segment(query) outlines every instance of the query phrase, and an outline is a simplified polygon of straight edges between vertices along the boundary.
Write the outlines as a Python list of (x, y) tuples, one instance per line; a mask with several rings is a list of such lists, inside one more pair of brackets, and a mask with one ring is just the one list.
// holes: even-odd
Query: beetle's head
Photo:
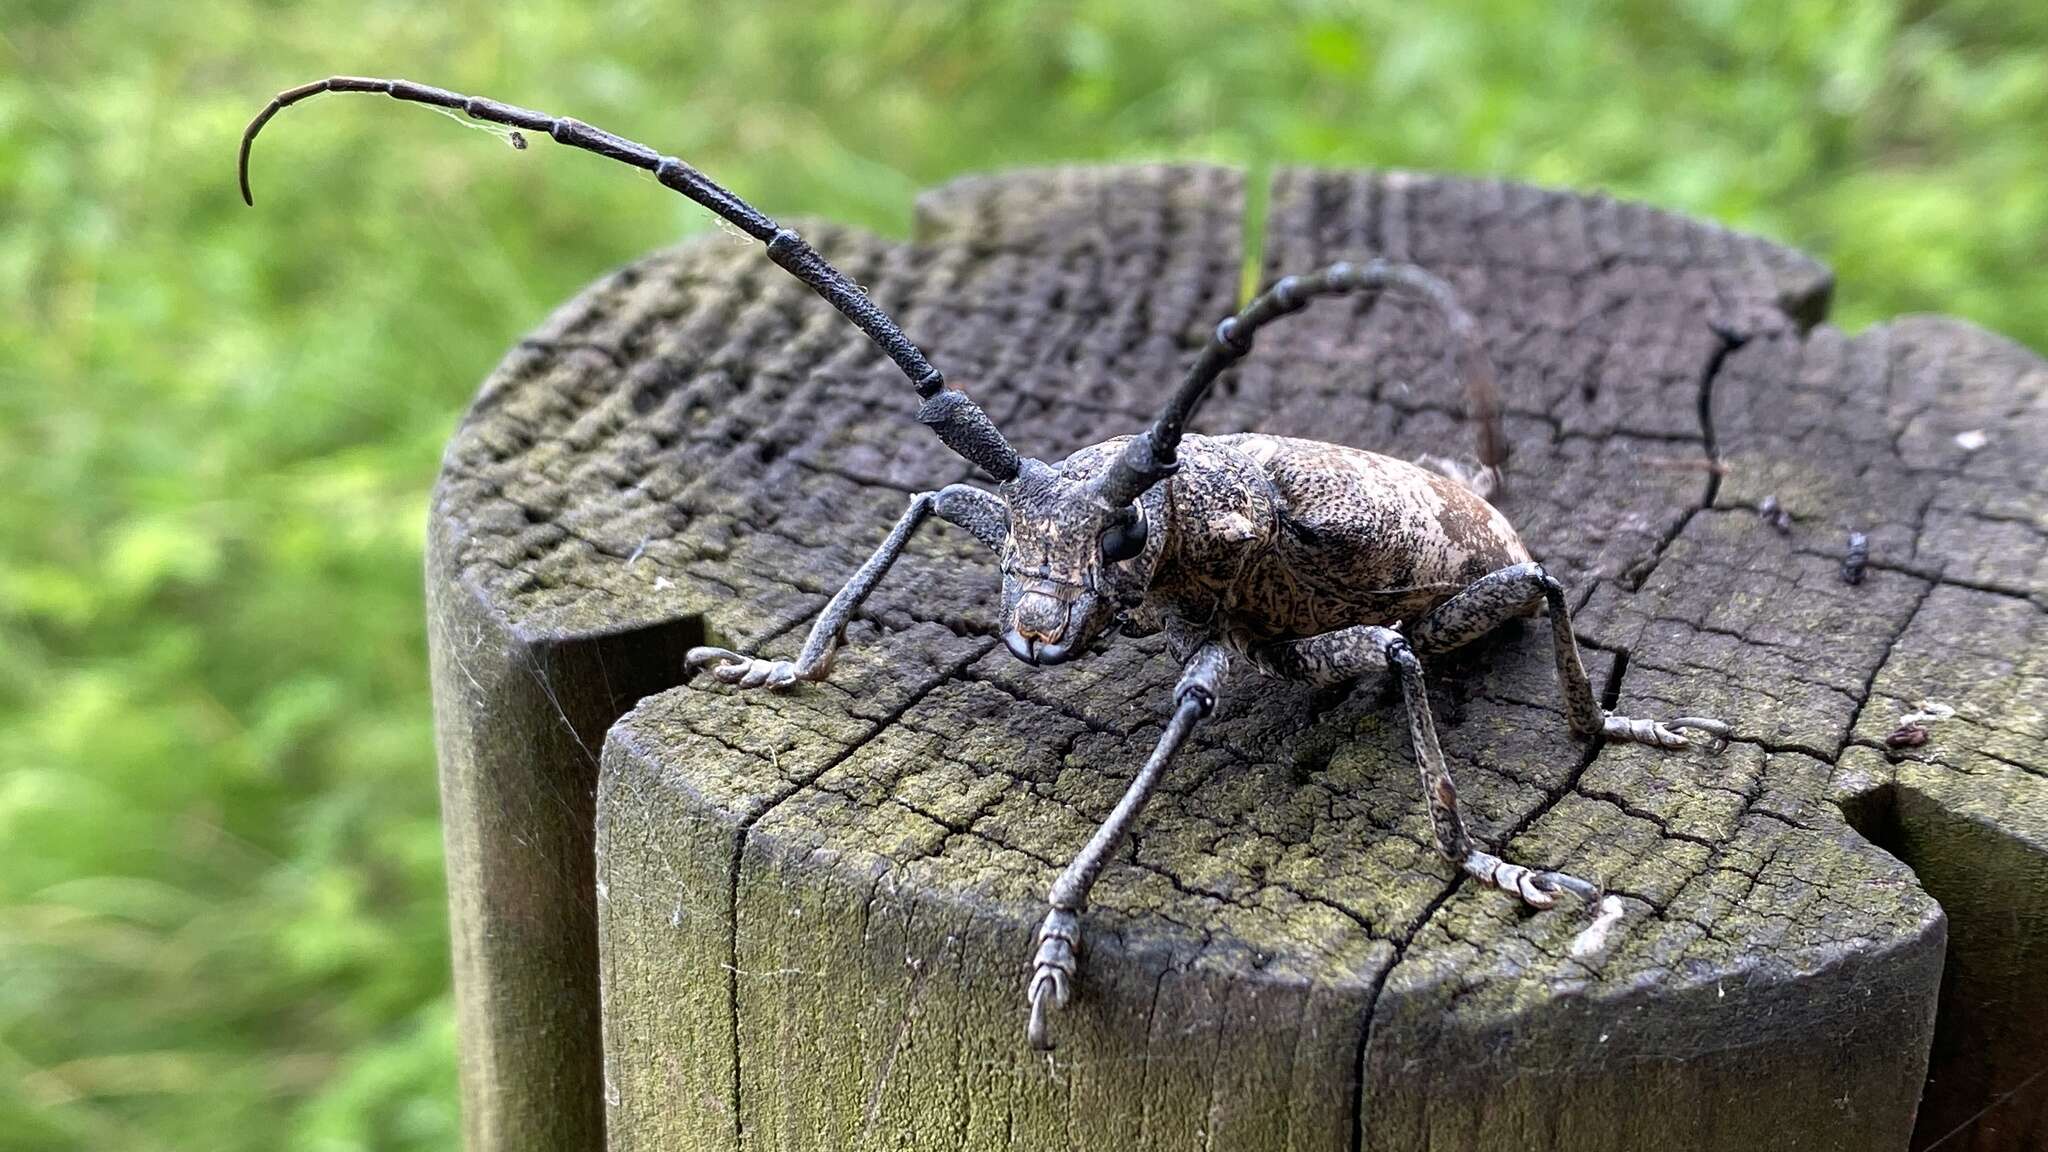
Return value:
[(1004, 642), (1016, 657), (1034, 665), (1060, 664), (1091, 651), (1123, 613), (1141, 601), (1162, 547), (1160, 534), (1139, 505), (1110, 503), (1101, 491), (1100, 479), (1122, 447), (1118, 440), (1084, 449), (1056, 465), (1024, 460), (1019, 474), (1000, 488), (1008, 508), (1009, 536), (1002, 551), (1003, 589), (1002, 625)]

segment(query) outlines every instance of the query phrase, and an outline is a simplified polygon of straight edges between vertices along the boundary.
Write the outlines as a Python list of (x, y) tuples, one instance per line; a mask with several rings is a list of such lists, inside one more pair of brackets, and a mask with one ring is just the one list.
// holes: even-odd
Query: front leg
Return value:
[(1421, 784), (1429, 806), (1434, 840), (1441, 855), (1480, 882), (1513, 894), (1535, 908), (1551, 907), (1559, 891), (1568, 891), (1589, 901), (1599, 898), (1599, 887), (1568, 873), (1534, 870), (1506, 861), (1479, 848), (1470, 837), (1458, 808), (1456, 789), (1442, 753), (1427, 696), (1421, 663), (1405, 637), (1388, 627), (1357, 626), (1301, 640), (1268, 645), (1252, 652), (1254, 663), (1271, 674), (1323, 686), (1344, 683), (1391, 668), (1399, 680), (1409, 720), (1411, 741)]
[(786, 688), (798, 682), (822, 680), (829, 672), (837, 644), (851, 617), (904, 550), (917, 527), (931, 515), (965, 528), (992, 549), (999, 549), (1008, 533), (1007, 512), (999, 497), (962, 483), (917, 495), (881, 545), (827, 605), (814, 624), (797, 659), (792, 662), (751, 657), (719, 647), (695, 647), (685, 656), (688, 667), (707, 667), (719, 681), (744, 687)]
[(1225, 649), (1214, 641), (1201, 644), (1186, 664), (1175, 693), (1175, 709), (1152, 754), (1107, 819), (1053, 885), (1048, 896), (1050, 910), (1038, 932), (1034, 969), (1028, 988), (1030, 1011), (1027, 1036), (1032, 1047), (1042, 1050), (1052, 1048), (1046, 1009), (1067, 1006), (1078, 965), (1081, 934), (1078, 916), (1085, 909), (1087, 897), (1102, 870), (1157, 787), (1165, 771), (1198, 722), (1213, 711), (1228, 661)]
[(1470, 642), (1533, 610), (1538, 603), (1547, 603), (1553, 637), (1557, 675), (1565, 699), (1568, 722), (1573, 734), (1584, 740), (1599, 736), (1648, 744), (1667, 749), (1683, 749), (1690, 743), (1683, 730), (1702, 731), (1724, 744), (1733, 731), (1724, 721), (1700, 717), (1680, 717), (1665, 722), (1634, 718), (1606, 711), (1597, 701), (1583, 666), (1561, 584), (1534, 562), (1506, 567), (1484, 576), (1422, 618), (1410, 632), (1415, 648), (1426, 653), (1447, 652)]

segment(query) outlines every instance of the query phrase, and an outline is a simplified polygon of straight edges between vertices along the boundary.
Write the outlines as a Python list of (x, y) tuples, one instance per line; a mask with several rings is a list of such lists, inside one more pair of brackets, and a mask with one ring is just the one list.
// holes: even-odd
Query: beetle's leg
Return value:
[(931, 515), (965, 528), (992, 549), (1001, 547), (1008, 531), (1006, 507), (995, 495), (958, 483), (940, 490), (917, 494), (882, 544), (831, 600), (815, 622), (797, 659), (792, 662), (751, 657), (719, 647), (695, 647), (685, 656), (689, 667), (707, 667), (722, 682), (748, 687), (786, 688), (800, 681), (822, 680), (830, 670), (836, 645), (854, 613), (901, 554), (917, 527)]
[(1052, 1048), (1048, 1022), (1048, 1007), (1066, 1007), (1077, 968), (1081, 933), (1078, 916), (1085, 909), (1088, 894), (1102, 870), (1157, 787), (1164, 772), (1198, 721), (1213, 711), (1228, 660), (1224, 647), (1211, 641), (1201, 645), (1187, 663), (1176, 688), (1174, 711), (1152, 754), (1107, 819), (1052, 886), (1048, 896), (1050, 910), (1039, 929), (1031, 979), (1027, 989), (1030, 1011), (1027, 1036), (1034, 1049)]
[(1510, 892), (1537, 909), (1552, 906), (1559, 891), (1568, 891), (1591, 902), (1600, 896), (1597, 885), (1563, 872), (1534, 870), (1508, 862), (1479, 848), (1471, 839), (1458, 809), (1455, 785), (1445, 764), (1428, 700), (1420, 662), (1407, 639), (1393, 629), (1361, 625), (1301, 640), (1266, 646), (1252, 654), (1256, 664), (1275, 674), (1324, 686), (1340, 683), (1391, 667), (1399, 681), (1409, 720), (1411, 741), (1422, 786), (1429, 805), (1434, 839), (1442, 856), (1482, 883)]
[(1687, 748), (1686, 728), (1713, 736), (1717, 750), (1733, 733), (1724, 721), (1701, 717), (1681, 717), (1662, 722), (1632, 718), (1602, 709), (1583, 668), (1562, 586), (1536, 563), (1525, 563), (1498, 570), (1478, 580), (1419, 620), (1409, 633), (1418, 650), (1432, 654), (1463, 646), (1547, 601), (1558, 677), (1564, 695), (1569, 727), (1581, 740), (1601, 736), (1609, 739), (1634, 741), (1668, 749)]

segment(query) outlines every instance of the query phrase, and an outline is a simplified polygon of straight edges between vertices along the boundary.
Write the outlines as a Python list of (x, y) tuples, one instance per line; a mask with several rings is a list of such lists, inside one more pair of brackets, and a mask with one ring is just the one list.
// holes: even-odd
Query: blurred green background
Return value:
[(354, 97), (287, 113), (256, 158), (257, 211), (232, 192), (233, 145), (243, 123), (274, 90), (334, 72), (400, 75), (579, 116), (691, 159), (775, 214), (821, 213), (901, 235), (915, 191), (959, 172), (1057, 160), (1177, 158), (1445, 169), (1612, 190), (1764, 233), (1817, 252), (1839, 271), (1837, 321), (1852, 327), (1907, 309), (1957, 312), (2044, 349), (2048, 334), (2048, 7), (2037, 0), (1611, 3), (1499, 0), (1188, 4), (1178, 0), (671, 4), (0, 2), (0, 1148), (450, 1148), (456, 1141), (453, 1035), (420, 592), (423, 509), (441, 445), (475, 386), (517, 335), (602, 270), (710, 224), (699, 210), (614, 166), (539, 144), (524, 154), (423, 111)]

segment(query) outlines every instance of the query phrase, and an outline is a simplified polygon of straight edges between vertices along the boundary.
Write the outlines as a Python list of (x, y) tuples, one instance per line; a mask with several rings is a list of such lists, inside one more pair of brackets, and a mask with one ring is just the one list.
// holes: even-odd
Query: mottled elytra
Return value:
[[(1467, 833), (1425, 694), (1421, 658), (1468, 644), (1516, 618), (1546, 609), (1570, 729), (1577, 738), (1636, 741), (1666, 749), (1687, 748), (1687, 728), (1726, 740), (1728, 724), (1694, 716), (1661, 722), (1610, 713), (1596, 698), (1580, 660), (1562, 585), (1534, 561), (1511, 524), (1492, 504), (1508, 456), (1494, 374), (1480, 331), (1447, 282), (1414, 265), (1372, 260), (1281, 278), (1218, 326), (1149, 427), (1078, 449), (1058, 463), (1022, 458), (979, 406), (953, 387), (883, 309), (800, 238), (684, 162), (581, 122), (401, 80), (335, 77), (282, 92), (246, 128), (238, 168), (245, 200), (250, 147), (261, 128), (283, 108), (324, 92), (371, 92), (455, 111), (523, 133), (530, 132), (641, 168), (766, 246), (769, 257), (847, 317), (895, 363), (919, 396), (917, 419), (996, 483), (993, 491), (963, 483), (916, 495), (881, 545), (825, 606), (795, 661), (759, 659), (721, 648), (694, 648), (686, 660), (725, 684), (782, 689), (826, 678), (846, 625), (928, 517), (961, 526), (1001, 556), (1003, 595), (998, 631), (1010, 652), (1029, 665), (1055, 665), (1096, 652), (1113, 637), (1162, 634), (1183, 668), (1163, 735), (1115, 808), (1052, 886), (1027, 984), (1029, 1043), (1051, 1047), (1049, 1009), (1067, 1005), (1082, 953), (1081, 917), (1091, 888), (1197, 724), (1214, 710), (1234, 662), (1266, 675), (1327, 686), (1390, 673), (1399, 684), (1437, 848), (1451, 865), (1540, 909), (1565, 892), (1594, 905), (1601, 886), (1565, 872), (1532, 870), (1489, 853)], [(1219, 375), (1250, 352), (1259, 330), (1323, 297), (1389, 291), (1416, 295), (1441, 316), (1478, 441), (1477, 468), (1446, 462), (1436, 469), (1340, 445), (1261, 434), (1197, 435), (1186, 431)]]

